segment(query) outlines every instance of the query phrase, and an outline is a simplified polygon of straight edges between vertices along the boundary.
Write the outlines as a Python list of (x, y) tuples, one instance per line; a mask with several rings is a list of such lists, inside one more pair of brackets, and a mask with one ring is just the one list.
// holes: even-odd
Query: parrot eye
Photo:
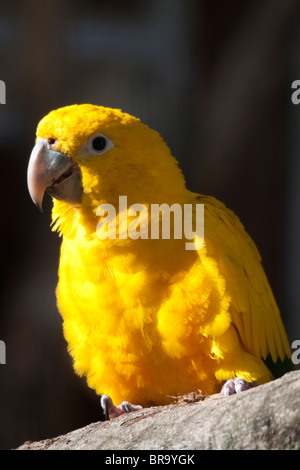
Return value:
[(113, 142), (106, 136), (102, 134), (98, 133), (99, 134), (92, 135), (81, 147), (78, 151), (79, 155), (82, 159), (88, 158), (90, 156), (95, 155), (99, 155), (103, 154), (114, 147)]
[(93, 149), (97, 151), (101, 151), (105, 149), (106, 145), (106, 139), (102, 136), (98, 136), (93, 139), (92, 144)]
[(80, 159), (84, 160), (94, 155), (101, 155), (109, 150), (111, 150), (114, 146), (113, 142), (105, 135), (101, 134), (93, 134), (78, 150), (78, 155)]

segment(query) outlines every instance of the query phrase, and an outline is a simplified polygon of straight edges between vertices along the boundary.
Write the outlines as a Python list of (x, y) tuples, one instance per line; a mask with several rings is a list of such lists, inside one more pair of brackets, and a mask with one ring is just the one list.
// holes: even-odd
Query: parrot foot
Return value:
[(236, 377), (238, 378), (227, 380), (222, 387), (221, 391), (225, 396), (229, 396), (235, 394), (235, 393), (239, 393), (255, 386), (256, 386), (256, 382), (248, 382), (242, 378), (240, 377)]
[(103, 393), (100, 400), (101, 406), (104, 411), (105, 419), (107, 420), (114, 419), (123, 414), (126, 413), (139, 410), (143, 408), (141, 405), (134, 405), (126, 401), (124, 401), (119, 405), (116, 407), (113, 402), (111, 398), (107, 395)]

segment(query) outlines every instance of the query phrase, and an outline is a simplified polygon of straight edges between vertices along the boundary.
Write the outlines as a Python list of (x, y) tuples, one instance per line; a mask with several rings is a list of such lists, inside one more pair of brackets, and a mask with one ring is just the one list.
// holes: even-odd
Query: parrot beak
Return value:
[(66, 154), (56, 151), (50, 147), (47, 139), (39, 138), (32, 151), (28, 165), (27, 180), (29, 192), (32, 199), (42, 212), (42, 204), (45, 191), (55, 198), (61, 200), (74, 204), (80, 204), (82, 195), (82, 187), (80, 169)]

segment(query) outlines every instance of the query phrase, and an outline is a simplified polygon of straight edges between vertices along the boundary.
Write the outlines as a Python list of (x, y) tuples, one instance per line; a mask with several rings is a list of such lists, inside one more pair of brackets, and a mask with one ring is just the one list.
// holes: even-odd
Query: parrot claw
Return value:
[(224, 384), (221, 391), (225, 396), (229, 396), (235, 394), (235, 393), (239, 393), (248, 389), (257, 385), (255, 384), (257, 383), (253, 382), (250, 383), (240, 377), (236, 377), (238, 378), (227, 380)]
[(101, 406), (104, 412), (105, 418), (107, 420), (114, 419), (123, 414), (138, 410), (144, 408), (140, 405), (134, 405), (126, 401), (124, 401), (119, 405), (116, 407), (113, 402), (111, 398), (107, 395), (106, 394), (102, 395), (100, 400)]
[(127, 401), (125, 401), (121, 403), (121, 405), (124, 411), (128, 413), (132, 411), (131, 408), (130, 402), (129, 404)]

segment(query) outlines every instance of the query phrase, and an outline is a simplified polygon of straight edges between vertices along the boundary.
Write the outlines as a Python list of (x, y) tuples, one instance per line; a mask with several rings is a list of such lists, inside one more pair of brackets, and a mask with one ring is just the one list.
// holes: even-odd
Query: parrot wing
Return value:
[(198, 196), (198, 201), (204, 205), (205, 220), (204, 224), (205, 244), (208, 256), (212, 256), (218, 263), (220, 274), (225, 278), (228, 291), (231, 297), (230, 311), (233, 323), (237, 330), (243, 343), (248, 351), (257, 357), (262, 357), (265, 361), (268, 357), (275, 364), (280, 358), (281, 362), (290, 357), (290, 350), (285, 331), (275, 299), (261, 263), (261, 257), (254, 243), (235, 214), (222, 203), (212, 197), (206, 196)]

